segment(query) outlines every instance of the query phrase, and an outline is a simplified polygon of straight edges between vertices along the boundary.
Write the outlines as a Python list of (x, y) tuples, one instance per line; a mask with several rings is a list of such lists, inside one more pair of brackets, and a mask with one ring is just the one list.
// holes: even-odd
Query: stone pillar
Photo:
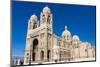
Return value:
[(47, 56), (48, 44), (48, 40), (47, 36), (48, 38), (47, 28), (47, 26), (45, 32), (45, 36), (44, 41), (45, 39), (44, 43), (45, 47), (44, 48), (44, 60), (47, 61)]
[(41, 60), (40, 56), (41, 48), (41, 43), (40, 39), (41, 41), (40, 36), (40, 32), (39, 35), (38, 42), (39, 40), (38, 47), (37, 57), (37, 61), (39, 64)]

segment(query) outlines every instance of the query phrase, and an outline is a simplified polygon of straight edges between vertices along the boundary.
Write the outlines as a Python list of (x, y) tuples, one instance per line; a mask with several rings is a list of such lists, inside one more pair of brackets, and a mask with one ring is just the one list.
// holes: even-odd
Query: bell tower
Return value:
[(38, 20), (36, 15), (32, 15), (29, 20), (28, 23), (28, 28), (26, 42), (25, 56), (24, 61), (25, 65), (27, 63), (30, 63), (39, 62), (37, 63), (47, 61), (51, 61), (52, 57), (52, 46), (53, 40), (52, 33), (53, 35), (52, 24), (52, 14), (49, 8), (47, 6), (45, 7), (44, 7), (40, 15), (40, 18), (39, 23), (38, 25)]
[(45, 7), (44, 7), (40, 15), (40, 26), (45, 26), (43, 25), (47, 26), (49, 31), (51, 31), (52, 34), (52, 14), (49, 8), (47, 6)]
[(42, 29), (43, 32), (44, 30), (45, 38), (44, 36), (45, 41), (44, 39), (45, 43), (44, 42), (45, 47), (43, 47), (44, 51), (45, 51), (44, 54), (44, 59), (47, 59), (47, 61), (51, 61), (49, 60), (52, 59), (52, 48), (51, 50), (52, 46), (52, 42), (53, 44), (52, 37), (53, 32), (52, 25), (52, 14), (50, 8), (49, 9), (47, 5), (46, 7), (44, 7), (40, 15), (40, 26)]
[(28, 24), (28, 30), (30, 30), (34, 29), (38, 27), (37, 20), (37, 16), (35, 14), (31, 16), (29, 21)]

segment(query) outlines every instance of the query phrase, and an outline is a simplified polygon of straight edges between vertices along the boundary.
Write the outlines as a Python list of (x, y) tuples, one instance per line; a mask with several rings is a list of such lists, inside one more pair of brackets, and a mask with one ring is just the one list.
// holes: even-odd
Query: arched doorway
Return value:
[(51, 52), (49, 49), (47, 52), (47, 56), (48, 62), (50, 60)]
[(41, 60), (44, 60), (44, 51), (42, 51), (41, 50), (40, 55)]
[(34, 39), (33, 42), (33, 47), (32, 56), (32, 60), (35, 61), (36, 52), (35, 51), (37, 48), (38, 44), (38, 40), (36, 39)]

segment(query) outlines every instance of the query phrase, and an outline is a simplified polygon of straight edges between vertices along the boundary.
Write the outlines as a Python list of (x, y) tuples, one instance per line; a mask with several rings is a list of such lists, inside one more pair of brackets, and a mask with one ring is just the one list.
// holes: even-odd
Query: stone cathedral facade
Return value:
[(80, 41), (79, 37), (77, 35), (73, 35), (73, 37), (67, 27), (66, 25), (64, 30), (65, 31), (63, 31), (61, 36), (56, 36), (53, 32), (53, 16), (51, 12), (50, 7), (49, 9), (46, 5), (46, 7), (44, 7), (40, 15), (40, 19), (38, 22), (37, 17), (36, 15), (32, 15), (29, 20), (28, 23), (28, 28), (26, 40), (26, 45), (24, 59), (24, 64), (29, 64), (29, 63), (33, 64), (36, 63), (53, 62), (60, 62), (64, 61), (65, 62), (72, 61), (76, 59), (87, 58), (95, 58), (95, 46), (91, 46), (91, 44), (87, 42), (84, 42)]

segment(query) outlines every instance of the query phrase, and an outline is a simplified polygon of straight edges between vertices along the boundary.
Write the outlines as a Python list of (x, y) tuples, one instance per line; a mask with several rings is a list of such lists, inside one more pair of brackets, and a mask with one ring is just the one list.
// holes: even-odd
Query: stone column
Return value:
[(47, 61), (47, 55), (48, 45), (48, 41), (47, 43), (48, 39), (47, 37), (48, 35), (47, 30), (47, 26), (45, 32), (45, 36), (44, 41), (45, 39), (44, 43), (45, 47), (44, 48), (44, 60)]

